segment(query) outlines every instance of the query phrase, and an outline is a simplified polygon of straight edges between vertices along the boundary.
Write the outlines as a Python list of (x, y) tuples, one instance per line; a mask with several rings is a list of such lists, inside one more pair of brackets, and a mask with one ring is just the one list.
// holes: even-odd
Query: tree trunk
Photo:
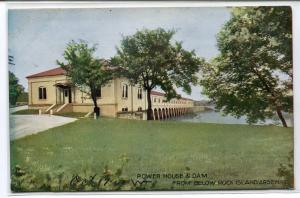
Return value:
[(147, 120), (153, 120), (152, 106), (151, 97), (151, 89), (148, 89), (147, 92), (147, 101), (148, 105), (147, 112)]
[(97, 119), (100, 115), (100, 109), (97, 104), (97, 98), (92, 92), (92, 98), (94, 105), (94, 113), (96, 113), (96, 114)]
[(276, 96), (270, 87), (258, 71), (253, 68), (252, 69), (254, 72), (256, 74), (263, 84), (263, 85), (268, 93), (270, 93), (274, 99), (272, 99), (272, 103), (276, 106), (276, 111), (278, 116), (281, 121), (283, 126), (286, 127), (287, 127), (286, 121), (285, 120), (282, 114), (281, 109), (278, 105), (277, 107), (276, 100)]
[(287, 127), (286, 121), (285, 120), (282, 114), (280, 107), (276, 107), (276, 111), (278, 116), (281, 121), (283, 126), (286, 127)]

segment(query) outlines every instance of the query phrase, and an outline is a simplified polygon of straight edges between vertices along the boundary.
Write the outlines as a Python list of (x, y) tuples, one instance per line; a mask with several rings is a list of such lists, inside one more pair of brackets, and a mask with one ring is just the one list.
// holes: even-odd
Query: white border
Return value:
[(245, 1), (241, 2), (229, 1), (224, 2), (222, 1), (202, 1), (204, 2), (198, 1), (68, 1), (53, 1), (31, 2), (14, 2), (7, 2), (7, 9), (25, 9), (32, 8), (30, 9), (49, 8), (108, 8), (112, 8), (117, 7), (126, 8), (130, 7), (135, 8), (143, 7), (141, 8), (150, 7), (222, 7), (229, 6), (227, 7), (234, 6), (282, 6), (286, 5), (293, 6), (299, 4), (299, 2), (293, 1)]
[[(0, 97), (0, 105), (1, 109), (0, 114), (0, 124), (1, 128), (0, 147), (0, 197), (9, 195), (11, 196), (26, 195), (22, 197), (29, 197), (32, 195), (37, 195), (36, 193), (14, 194), (10, 194), (9, 177), (9, 155), (8, 110), (8, 92), (7, 41), (7, 9), (16, 9), (63, 8), (95, 8), (120, 7), (124, 8), (131, 7), (213, 7), (236, 6), (278, 6), (287, 5), (292, 6), (293, 12), (293, 20), (294, 74), (294, 115), (295, 151), (295, 191), (285, 190), (252, 190), (220, 191), (171, 191), (131, 192), (110, 192), (88, 193), (76, 193), (76, 195), (80, 195), (80, 197), (86, 197), (91, 194), (96, 195), (103, 194), (101, 195), (121, 194), (129, 196), (133, 194), (143, 195), (147, 194), (181, 196), (185, 194), (192, 196), (199, 193), (218, 194), (223, 193), (228, 194), (229, 192), (231, 198), (234, 194), (245, 193), (260, 193), (258, 194), (269, 193), (271, 194), (263, 194), (264, 197), (274, 197), (273, 193), (293, 192), (300, 192), (300, 183), (297, 178), (300, 178), (299, 164), (300, 164), (299, 152), (300, 136), (298, 135), (299, 131), (299, 124), (296, 122), (300, 115), (300, 62), (300, 2), (285, 1), (281, 2), (277, 1), (269, 2), (197, 2), (193, 1), (179, 2), (155, 2), (150, 2), (5, 2), (0, 2), (0, 75), (0, 92), (2, 97)], [(75, 193), (38, 193), (38, 195), (42, 195), (48, 197), (53, 197), (59, 195), (64, 195), (63, 197), (75, 196)], [(4, 98), (2, 93), (6, 93)], [(284, 196), (289, 196), (285, 193)]]
[(0, 5), (0, 62), (0, 92), (2, 97), (0, 97), (0, 107), (1, 105), (0, 118), (1, 133), (0, 142), (0, 176), (0, 181), (1, 195), (3, 190), (7, 191), (9, 182), (8, 177), (9, 179), (9, 171), (8, 166), (9, 160), (8, 155), (9, 157), (9, 132), (8, 134), (9, 129), (8, 110), (9, 112), (8, 89), (8, 76), (7, 57), (8, 59), (7, 53), (8, 49), (7, 44), (7, 12), (6, 8), (5, 3), (1, 2)]

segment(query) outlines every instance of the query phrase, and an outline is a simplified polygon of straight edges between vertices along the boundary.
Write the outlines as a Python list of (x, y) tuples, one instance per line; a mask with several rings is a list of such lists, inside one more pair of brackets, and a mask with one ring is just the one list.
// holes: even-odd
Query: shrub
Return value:
[(280, 164), (280, 168), (279, 166), (277, 174), (279, 177), (283, 177), (286, 182), (283, 185), (284, 188), (294, 188), (294, 180), (293, 157), (293, 152), (292, 150), (289, 154), (288, 159), (288, 164)]
[[(22, 168), (20, 165), (16, 165), (12, 170), (11, 181), (11, 190), (14, 192), (65, 192), (88, 191), (98, 191), (137, 190), (144, 190), (147, 188), (143, 185), (134, 185), (132, 181), (128, 178), (123, 175), (123, 170), (126, 164), (130, 160), (124, 155), (120, 157), (122, 162), (121, 166), (114, 171), (107, 166), (104, 167), (103, 173), (98, 175), (93, 172), (89, 170), (70, 176), (65, 174), (61, 165), (55, 172), (49, 173), (44, 174), (36, 172), (28, 172), (26, 168)], [(148, 187), (154, 188), (155, 183)]]

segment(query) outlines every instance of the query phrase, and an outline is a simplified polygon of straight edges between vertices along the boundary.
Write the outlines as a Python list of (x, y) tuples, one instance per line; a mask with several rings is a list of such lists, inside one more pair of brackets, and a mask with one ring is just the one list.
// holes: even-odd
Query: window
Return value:
[(96, 97), (101, 98), (101, 86), (96, 92)]
[(125, 83), (122, 87), (122, 98), (128, 98), (128, 85), (126, 84)]
[(122, 112), (127, 112), (128, 110), (127, 106), (126, 108), (122, 108)]
[(154, 103), (156, 103), (156, 98), (154, 98)]
[(138, 99), (142, 99), (142, 88), (138, 88), (138, 96), (137, 94)]
[(138, 107), (138, 111), (142, 111), (142, 107)]
[(39, 99), (47, 99), (46, 88), (44, 87), (39, 87)]

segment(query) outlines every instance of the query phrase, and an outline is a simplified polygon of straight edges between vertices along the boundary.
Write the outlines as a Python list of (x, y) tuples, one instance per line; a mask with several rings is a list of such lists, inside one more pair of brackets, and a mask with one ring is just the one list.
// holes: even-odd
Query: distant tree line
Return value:
[(9, 71), (9, 102), (10, 106), (12, 106), (16, 105), (17, 101), (24, 102), (28, 101), (28, 94), (24, 92), (24, 87), (20, 84), (18, 79), (13, 73)]

